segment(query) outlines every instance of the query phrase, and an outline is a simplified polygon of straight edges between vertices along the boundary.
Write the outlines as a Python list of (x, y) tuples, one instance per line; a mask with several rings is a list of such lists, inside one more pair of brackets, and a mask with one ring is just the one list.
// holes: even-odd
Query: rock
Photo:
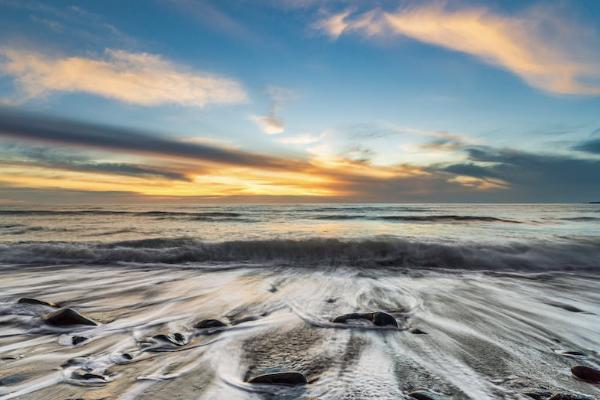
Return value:
[(350, 320), (365, 320), (372, 321), (373, 315), (373, 313), (348, 313), (350, 314), (346, 314), (339, 316), (332, 320), (332, 322), (337, 323), (346, 323)]
[(75, 345), (76, 345), (83, 342), (87, 341), (88, 339), (87, 337), (79, 336), (73, 336), (72, 339), (72, 344)]
[(265, 374), (257, 376), (248, 380), (248, 383), (255, 384), (287, 385), (302, 385), (307, 384), (307, 379), (303, 374), (298, 372), (291, 371), (289, 372), (278, 372)]
[(40, 305), (41, 305), (54, 308), (58, 308), (60, 307), (56, 304), (51, 302), (47, 302), (45, 301), (32, 298), (21, 298), (16, 302), (19, 304)]
[(411, 397), (418, 400), (443, 400), (447, 399), (447, 397), (439, 394), (423, 390), (415, 390), (417, 391), (410, 392), (409, 395)]
[(568, 357), (585, 357), (586, 355), (585, 353), (577, 351), (565, 351), (560, 353), (561, 354)]
[(374, 325), (379, 326), (391, 326), (398, 327), (398, 324), (395, 318), (388, 314), (384, 312), (376, 312), (372, 314), (372, 321)]
[(428, 333), (418, 328), (414, 328), (409, 331), (413, 334), (421, 335), (426, 334)]
[(556, 393), (551, 397), (547, 400), (594, 400), (594, 399), (588, 396), (581, 395), (577, 394), (563, 393)]
[(166, 342), (177, 346), (181, 346), (185, 344), (185, 337), (180, 333), (175, 333), (172, 335), (159, 334), (152, 337), (153, 339), (157, 341)]
[(74, 371), (71, 376), (75, 379), (82, 380), (97, 380), (106, 381), (107, 379), (105, 376), (97, 374), (91, 372), (79, 371)]
[(596, 369), (590, 367), (584, 366), (576, 366), (570, 369), (573, 375), (581, 379), (591, 383), (600, 383), (600, 371)]
[(199, 329), (217, 328), (226, 327), (226, 324), (218, 320), (214, 319), (207, 319), (201, 321), (194, 325), (194, 328)]
[(44, 322), (49, 325), (57, 327), (69, 327), (81, 325), (94, 326), (98, 326), (97, 322), (94, 321), (80, 314), (76, 311), (69, 308), (64, 308), (48, 314), (44, 318)]
[(539, 391), (532, 391), (524, 392), (523, 395), (533, 399), (536, 400), (544, 400), (550, 397), (552, 394), (551, 392), (543, 390)]

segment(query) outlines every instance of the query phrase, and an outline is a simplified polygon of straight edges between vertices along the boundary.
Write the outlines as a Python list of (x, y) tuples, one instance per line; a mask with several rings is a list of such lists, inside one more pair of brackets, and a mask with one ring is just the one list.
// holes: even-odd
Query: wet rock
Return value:
[(543, 390), (537, 390), (535, 391), (531, 390), (533, 391), (524, 392), (523, 395), (533, 399), (536, 400), (545, 400), (549, 398), (552, 394), (552, 392)]
[(73, 336), (72, 339), (72, 344), (75, 345), (79, 344), (88, 340), (88, 338), (87, 337), (79, 336)]
[(337, 317), (332, 320), (332, 322), (337, 323), (346, 323), (351, 320), (365, 320), (372, 321), (373, 315), (373, 313), (348, 313), (350, 314), (345, 314)]
[(329, 298), (324, 301), (327, 303), (332, 304), (336, 302), (338, 300), (335, 298)]
[(581, 379), (591, 383), (600, 383), (600, 370), (593, 368), (585, 366), (576, 366), (570, 369), (573, 375)]
[(107, 381), (107, 377), (106, 377), (102, 375), (91, 372), (84, 371), (78, 370), (79, 371), (74, 371), (71, 376), (73, 379), (84, 380), (92, 380)]
[(415, 390), (417, 391), (410, 392), (409, 395), (411, 397), (418, 400), (445, 400), (448, 398), (447, 397), (439, 394), (423, 390)]
[(152, 337), (156, 341), (169, 343), (177, 346), (181, 346), (185, 344), (185, 336), (180, 333), (175, 333), (172, 335), (168, 335), (162, 334), (156, 335)]
[(127, 353), (123, 353), (122, 355), (121, 353), (121, 357), (124, 359), (129, 361), (133, 359), (133, 356), (131, 354)]
[(586, 355), (585, 353), (577, 351), (565, 351), (560, 353), (561, 354), (568, 357), (585, 357)]
[(265, 374), (257, 376), (248, 380), (248, 383), (255, 384), (285, 385), (302, 385), (307, 384), (307, 380), (305, 376), (301, 373), (293, 371), (288, 372), (278, 372)]
[(375, 312), (372, 316), (372, 321), (374, 325), (379, 326), (391, 326), (398, 327), (398, 324), (395, 318), (389, 314), (388, 314), (384, 312)]
[(99, 325), (94, 321), (80, 314), (76, 311), (67, 307), (66, 309), (61, 309), (46, 315), (44, 318), (44, 322), (49, 325), (57, 327), (69, 327), (81, 325), (94, 326)]
[(194, 328), (199, 329), (218, 328), (224, 327), (228, 326), (224, 323), (218, 320), (214, 319), (207, 319), (201, 321), (194, 325)]
[(54, 308), (59, 308), (59, 306), (58, 305), (54, 303), (32, 298), (21, 298), (16, 302), (19, 304), (37, 305), (41, 305)]
[(418, 328), (414, 328), (409, 331), (413, 334), (421, 335), (426, 334), (428, 333)]
[(588, 396), (581, 395), (577, 394), (565, 393), (557, 393), (553, 395), (547, 400), (594, 400), (594, 399)]

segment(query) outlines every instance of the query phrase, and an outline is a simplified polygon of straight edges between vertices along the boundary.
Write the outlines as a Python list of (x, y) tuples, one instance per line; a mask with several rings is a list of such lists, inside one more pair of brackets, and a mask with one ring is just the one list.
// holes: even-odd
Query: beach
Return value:
[[(350, 204), (341, 205), (212, 206), (5, 207), (1, 208), (0, 283), (0, 399), (509, 399), (592, 399), (600, 397), (599, 385), (573, 375), (573, 366), (600, 367), (600, 238), (598, 205), (427, 205)], [(281, 372), (298, 372), (306, 382), (283, 385), (263, 384), (258, 377)], [(76, 311), (85, 323), (70, 325), (50, 316), (67, 309)], [(384, 323), (378, 323), (375, 315), (384, 315)]]

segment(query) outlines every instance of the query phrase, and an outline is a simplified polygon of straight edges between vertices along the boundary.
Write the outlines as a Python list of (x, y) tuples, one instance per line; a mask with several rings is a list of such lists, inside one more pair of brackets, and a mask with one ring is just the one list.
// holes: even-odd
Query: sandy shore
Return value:
[[(0, 272), (0, 399), (263, 399), (399, 399), (421, 390), (441, 399), (527, 399), (527, 393), (546, 399), (555, 393), (570, 393), (584, 398), (600, 398), (600, 387), (572, 376), (570, 368), (576, 365), (600, 367), (600, 280), (597, 276), (561, 274), (499, 274), (452, 271), (398, 271), (338, 268), (327, 271), (241, 267), (220, 264), (219, 268), (120, 265), (116, 266), (20, 267), (4, 266)], [(54, 328), (42, 320), (54, 308), (16, 302), (23, 297), (40, 299), (71, 308), (98, 322), (98, 326)], [(380, 327), (367, 324), (337, 324), (330, 321), (343, 313), (384, 311), (395, 317), (400, 327)], [(254, 376), (275, 371), (298, 371), (310, 382), (296, 387), (267, 386), (247, 383)], [(215, 331), (193, 328), (203, 319), (220, 319), (226, 326)], [(155, 339), (161, 335), (181, 335), (173, 342)]]

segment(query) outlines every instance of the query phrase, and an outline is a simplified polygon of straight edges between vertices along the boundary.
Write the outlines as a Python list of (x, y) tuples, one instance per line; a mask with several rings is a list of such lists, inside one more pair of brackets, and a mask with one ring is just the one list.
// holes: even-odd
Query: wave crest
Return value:
[(0, 264), (112, 264), (122, 262), (175, 264), (232, 262), (241, 263), (266, 263), (285, 266), (305, 267), (326, 266), (342, 266), (408, 268), (414, 269), (429, 268), (548, 271), (553, 270), (579, 270), (600, 271), (600, 240), (595, 239), (581, 240), (577, 242), (537, 243), (514, 242), (503, 244), (471, 243), (454, 244), (448, 243), (418, 242), (400, 239), (341, 240), (320, 238), (301, 240), (274, 240), (207, 242), (186, 238), (156, 238), (150, 239), (104, 243), (41, 242), (24, 242), (0, 245)]

